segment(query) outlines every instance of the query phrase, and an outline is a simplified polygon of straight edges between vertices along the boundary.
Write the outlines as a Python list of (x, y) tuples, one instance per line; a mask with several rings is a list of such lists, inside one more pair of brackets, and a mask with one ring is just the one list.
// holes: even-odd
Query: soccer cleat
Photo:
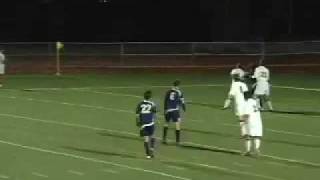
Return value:
[(256, 148), (255, 153), (257, 157), (261, 156), (261, 153), (259, 149), (257, 149)]
[(164, 141), (163, 139), (162, 144), (167, 145), (168, 145), (167, 141), (165, 139)]
[(250, 156), (250, 154), (251, 156), (250, 151), (246, 151), (248, 152), (244, 152), (240, 155), (245, 156)]
[(148, 159), (151, 159), (151, 156), (149, 155), (145, 157)]

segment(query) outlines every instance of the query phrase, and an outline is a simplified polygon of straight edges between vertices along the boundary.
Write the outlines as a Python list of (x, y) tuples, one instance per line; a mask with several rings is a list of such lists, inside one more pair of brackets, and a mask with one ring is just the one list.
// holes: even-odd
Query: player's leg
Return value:
[(4, 86), (3, 85), (4, 78), (5, 68), (4, 70), (5, 66), (4, 64), (0, 64), (0, 87)]
[(146, 156), (147, 158), (151, 158), (150, 152), (149, 139), (150, 139), (149, 136), (148, 137), (145, 133), (144, 136), (144, 145)]
[(241, 120), (240, 123), (241, 136), (244, 141), (244, 150), (245, 148), (243, 155), (250, 155), (250, 153), (252, 146), (252, 142), (250, 136), (249, 138), (248, 128), (248, 124), (245, 122)]
[(153, 125), (146, 128), (149, 139), (149, 145), (150, 149), (148, 150), (150, 150), (149, 155), (152, 157), (154, 157), (155, 141), (154, 133), (155, 129), (155, 126)]
[(165, 121), (163, 127), (163, 133), (162, 142), (163, 144), (167, 144), (167, 134), (169, 126), (169, 124), (171, 117), (171, 112), (167, 112), (165, 115)]
[(272, 111), (273, 109), (273, 108), (270, 96), (270, 85), (269, 82), (266, 90), (265, 97), (264, 96), (265, 100), (265, 101), (268, 107), (268, 109)]
[(178, 144), (180, 143), (180, 139), (181, 127), (181, 120), (180, 113), (179, 111), (175, 111), (174, 114), (173, 120), (175, 123), (175, 127), (176, 143)]

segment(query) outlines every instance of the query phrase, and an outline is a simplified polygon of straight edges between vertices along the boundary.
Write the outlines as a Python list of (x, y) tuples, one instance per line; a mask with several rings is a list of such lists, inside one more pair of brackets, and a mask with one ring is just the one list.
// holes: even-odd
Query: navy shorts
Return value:
[(165, 119), (167, 123), (172, 122), (170, 121), (175, 122), (179, 122), (180, 120), (180, 112), (178, 111), (170, 111), (172, 112), (167, 112), (165, 115)]
[(152, 136), (153, 135), (155, 130), (155, 126), (153, 125), (149, 126), (146, 126), (142, 129), (140, 131), (140, 135), (143, 136)]

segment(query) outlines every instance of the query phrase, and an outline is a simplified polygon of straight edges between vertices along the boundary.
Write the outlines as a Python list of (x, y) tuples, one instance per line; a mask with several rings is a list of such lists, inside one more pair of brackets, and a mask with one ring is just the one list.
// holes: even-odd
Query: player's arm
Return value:
[(186, 112), (186, 106), (183, 93), (181, 93), (180, 98), (181, 106), (184, 112)]
[(135, 120), (136, 122), (136, 126), (141, 126), (140, 114), (141, 112), (141, 106), (140, 108), (141, 103), (139, 103), (136, 108), (136, 116)]
[(164, 113), (166, 114), (168, 107), (167, 106), (167, 102), (169, 98), (170, 94), (170, 91), (168, 91), (165, 96), (164, 101)]

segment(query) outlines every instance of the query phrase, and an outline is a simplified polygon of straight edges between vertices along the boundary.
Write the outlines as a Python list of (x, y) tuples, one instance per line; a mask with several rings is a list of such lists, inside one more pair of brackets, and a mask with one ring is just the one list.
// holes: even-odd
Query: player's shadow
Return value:
[(214, 109), (222, 109), (222, 106), (221, 105), (213, 104), (206, 103), (194, 102), (185, 102), (188, 104), (198, 106), (206, 107)]
[(183, 143), (178, 146), (181, 148), (183, 148), (189, 150), (190, 150), (207, 151), (219, 153), (222, 153), (234, 155), (239, 155), (241, 154), (237, 151), (230, 150), (226, 149), (210, 147), (200, 146), (188, 144), (186, 144)]
[(315, 116), (320, 116), (320, 112), (312, 111), (293, 111), (277, 110), (271, 110), (273, 111), (268, 111), (272, 113), (283, 114), (291, 114), (300, 115)]
[(106, 131), (101, 131), (96, 134), (98, 134), (102, 136), (106, 136), (115, 138), (128, 140), (137, 141), (141, 141), (141, 138), (138, 136), (135, 137), (126, 135), (113, 133)]
[(88, 153), (101, 155), (108, 156), (118, 157), (125, 158), (131, 158), (136, 159), (140, 157), (134, 155), (122, 152), (112, 152), (97, 150), (82, 148), (67, 146), (63, 146), (63, 148), (68, 149), (74, 151), (83, 152)]
[(265, 142), (276, 143), (280, 144), (284, 144), (289, 145), (302, 147), (315, 148), (320, 148), (320, 144), (310, 144), (302, 143), (294, 142), (283, 140), (266, 139), (265, 139), (264, 140)]
[(222, 137), (233, 138), (237, 136), (227, 133), (215, 132), (211, 131), (199, 130), (187, 128), (183, 128), (183, 131), (188, 132), (201, 134), (208, 135), (212, 135)]

